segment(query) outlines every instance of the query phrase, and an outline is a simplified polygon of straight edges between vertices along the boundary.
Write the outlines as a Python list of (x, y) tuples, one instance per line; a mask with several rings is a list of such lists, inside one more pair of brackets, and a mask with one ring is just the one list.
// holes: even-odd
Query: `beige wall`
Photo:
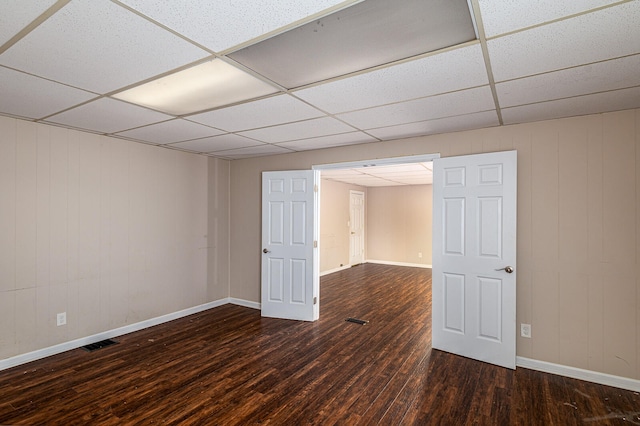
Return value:
[(365, 203), (367, 199), (366, 194), (367, 188), (328, 180), (322, 180), (321, 186), (320, 215), (320, 272), (330, 271), (349, 264), (349, 254), (350, 244), (349, 240), (350, 230), (348, 224), (350, 217), (350, 190), (365, 192)]
[[(369, 188), (366, 200), (367, 212), (367, 259), (372, 260), (415, 264), (431, 265), (432, 254), (431, 250), (432, 242), (432, 185), (410, 185), (406, 186), (374, 187)], [(422, 252), (422, 257), (417, 256)]]
[(518, 260), (517, 322), (532, 323), (532, 339), (517, 338), (517, 354), (524, 357), (640, 379), (640, 192), (640, 109), (620, 112), (377, 143), (366, 147), (354, 146), (235, 161), (231, 165), (231, 296), (260, 302), (260, 171), (265, 170), (307, 169), (317, 164), (432, 153), (448, 156), (516, 149), (518, 153)]
[[(0, 359), (6, 358), (173, 312), (207, 302), (207, 158), (199, 156), (0, 116)], [(67, 312), (67, 326), (56, 327), (56, 313)]]
[(214, 158), (208, 158), (208, 165), (208, 274), (207, 299), (211, 301), (223, 299), (229, 297), (230, 290), (229, 271), (229, 246), (230, 242), (229, 225), (229, 215), (230, 161)]

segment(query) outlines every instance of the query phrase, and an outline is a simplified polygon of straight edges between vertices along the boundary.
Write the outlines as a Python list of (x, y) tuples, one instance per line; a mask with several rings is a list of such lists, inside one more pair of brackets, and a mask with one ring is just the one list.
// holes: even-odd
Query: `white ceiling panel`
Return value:
[(316, 119), (259, 129), (240, 133), (241, 135), (269, 143), (277, 143), (309, 138), (351, 132), (355, 129), (333, 118), (325, 117)]
[(478, 88), (471, 89), (395, 104), (338, 115), (340, 119), (360, 129), (369, 129), (403, 124), (484, 111), (495, 109), (493, 97), (489, 85)]
[(362, 175), (360, 171), (353, 169), (322, 169), (321, 172), (321, 177), (324, 178), (338, 179), (342, 179), (353, 178), (351, 177)]
[(103, 98), (50, 117), (46, 121), (101, 133), (114, 133), (170, 119), (171, 117), (164, 114), (108, 98)]
[(76, 0), (70, 3), (0, 56), (0, 63), (18, 69), (77, 87), (101, 93), (105, 93), (121, 87), (179, 67), (207, 56), (207, 52), (109, 1)]
[(124, 3), (153, 19), (214, 51), (219, 52), (268, 33), (334, 6), (361, 1), (317, 0), (280, 0), (276, 3), (268, 0), (245, 0), (223, 1), (199, 0), (173, 0), (169, 3), (165, 0), (119, 0)]
[(237, 135), (231, 134), (225, 134), (227, 135), (222, 135), (184, 142), (171, 144), (173, 146), (204, 153), (208, 153), (233, 149), (241, 148), (264, 145), (263, 143)]
[(640, 108), (640, 87), (589, 95), (534, 104), (503, 109), (502, 113), (505, 124), (511, 124), (582, 115), (605, 112), (636, 108)]
[(36, 77), (6, 68), (0, 66), (0, 113), (14, 115), (32, 119), (43, 118), (58, 111), (74, 106), (95, 97), (95, 94)]
[(433, 183), (433, 175), (423, 176), (404, 177), (396, 178), (395, 181), (403, 184), (410, 185), (427, 185)]
[(291, 153), (292, 151), (285, 148), (273, 145), (265, 144), (263, 145), (236, 149), (216, 152), (214, 155), (230, 159), (238, 159), (264, 156), (280, 154)]
[(488, 41), (488, 47), (495, 81), (502, 81), (619, 57), (640, 53), (640, 0), (627, 3), (570, 19), (552, 23), (543, 27), (539, 27)]
[(288, 95), (279, 95), (252, 102), (190, 116), (187, 119), (231, 132), (253, 129), (319, 117), (325, 115), (317, 109), (303, 102)]
[(165, 144), (210, 136), (219, 135), (225, 132), (210, 127), (180, 119), (177, 119), (168, 121), (122, 132), (117, 134), (124, 137), (162, 144)]
[(502, 108), (507, 107), (563, 98), (636, 86), (640, 86), (640, 55), (626, 57), (539, 75), (497, 84), (496, 86), (499, 102)]
[[(379, 177), (361, 174), (347, 179), (340, 179), (340, 181), (362, 186), (369, 187), (394, 186), (403, 185), (399, 182), (395, 181), (391, 179), (387, 179)], [(337, 179), (328, 178), (334, 180), (339, 180)]]
[(618, 2), (620, 0), (573, 0), (569, 1), (549, 0), (478, 0), (486, 36), (491, 37), (554, 20)]
[(420, 122), (369, 130), (368, 133), (383, 140), (388, 140), (434, 134), (460, 131), (488, 127), (498, 126), (499, 122), (495, 111), (488, 111), (479, 113)]
[(29, 24), (54, 4), (57, 0), (20, 0), (18, 9), (15, 1), (0, 1), (0, 47), (13, 37), (24, 27)]
[(328, 148), (332, 147), (363, 143), (376, 142), (376, 139), (362, 132), (351, 132), (334, 135), (314, 138), (282, 143), (277, 145), (297, 151)]
[(372, 174), (379, 176), (389, 176), (401, 174), (414, 174), (423, 175), (427, 173), (431, 174), (431, 170), (429, 170), (421, 163), (411, 163), (409, 164), (387, 165), (383, 166), (363, 167), (361, 170), (363, 173)]
[(414, 99), (489, 84), (480, 45), (476, 44), (382, 69), (294, 92), (295, 95), (333, 114)]

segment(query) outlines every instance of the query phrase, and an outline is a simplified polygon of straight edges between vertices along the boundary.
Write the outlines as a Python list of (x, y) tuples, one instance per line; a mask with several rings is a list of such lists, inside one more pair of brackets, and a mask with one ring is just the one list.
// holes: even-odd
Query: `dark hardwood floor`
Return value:
[[(462, 425), (466, 424), (509, 425), (640, 424), (640, 396), (636, 393), (519, 368), (515, 372), (430, 349), (431, 270), (367, 264), (323, 277), (321, 284), (321, 320), (311, 323), (261, 318), (259, 311), (232, 305), (227, 305), (118, 338), (120, 343), (91, 353), (78, 349), (0, 372), (0, 425), (89, 425), (168, 424), (237, 425), (260, 424), (285, 425), (319, 424), (362, 425)], [(365, 326), (344, 321), (348, 316), (371, 321)]]

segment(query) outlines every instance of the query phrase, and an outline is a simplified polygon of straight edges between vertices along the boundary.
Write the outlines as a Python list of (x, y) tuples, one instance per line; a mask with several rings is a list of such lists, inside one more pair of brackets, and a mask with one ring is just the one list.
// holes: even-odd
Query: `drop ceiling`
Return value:
[[(0, 2), (0, 114), (231, 160), (519, 123), (640, 107), (640, 0), (347, 0), (241, 0), (233, 1), (187, 0), (14, 0)], [(229, 82), (225, 96), (214, 93), (196, 101), (184, 101), (177, 109), (140, 102), (128, 96), (145, 86), (161, 90), (174, 75), (223, 63), (239, 72), (260, 90), (235, 91)]]

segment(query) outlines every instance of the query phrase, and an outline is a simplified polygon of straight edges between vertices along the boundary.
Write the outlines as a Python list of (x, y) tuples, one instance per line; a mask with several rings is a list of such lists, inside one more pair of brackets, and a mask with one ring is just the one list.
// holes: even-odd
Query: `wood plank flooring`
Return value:
[[(0, 425), (126, 425), (133, 424), (232, 425), (268, 424), (273, 425), (449, 425), (515, 425), (640, 424), (640, 396), (636, 393), (519, 368), (515, 372), (430, 349), (431, 270), (366, 264), (323, 277), (321, 284), (321, 320), (311, 323), (262, 318), (258, 311), (230, 304), (115, 339), (121, 343), (91, 353), (78, 349), (0, 372)], [(371, 321), (365, 326), (344, 321), (348, 316)]]

